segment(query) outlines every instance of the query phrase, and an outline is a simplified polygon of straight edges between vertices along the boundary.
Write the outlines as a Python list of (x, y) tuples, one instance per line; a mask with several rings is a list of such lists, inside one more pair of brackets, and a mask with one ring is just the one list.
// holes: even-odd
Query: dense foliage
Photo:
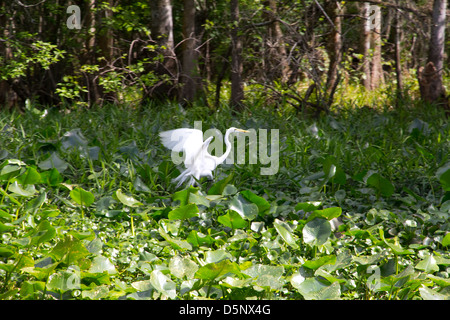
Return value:
[[(204, 107), (194, 106), (188, 113), (180, 112), (178, 104), (166, 104), (161, 112), (152, 107), (137, 109), (116, 106), (66, 113), (54, 108), (40, 111), (30, 106), (26, 113), (0, 113), (0, 298), (5, 299), (274, 299), (449, 299), (450, 192), (449, 126), (440, 112), (405, 105), (394, 110), (388, 107), (378, 109), (343, 107), (337, 112), (319, 119), (302, 118), (293, 110), (275, 110), (256, 104), (235, 117), (226, 110), (204, 114)], [(202, 180), (201, 186), (176, 190), (170, 180), (180, 172), (170, 160), (170, 154), (158, 141), (158, 131), (192, 125), (202, 119), (204, 129), (216, 127), (223, 132), (230, 125), (243, 128), (278, 128), (280, 132), (280, 170), (275, 176), (260, 176), (261, 164), (222, 165), (216, 170), (215, 181)]]

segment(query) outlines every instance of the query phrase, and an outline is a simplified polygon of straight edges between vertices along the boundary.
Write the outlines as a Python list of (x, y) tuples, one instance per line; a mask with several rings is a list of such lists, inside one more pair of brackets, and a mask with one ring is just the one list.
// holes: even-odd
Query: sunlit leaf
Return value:
[(318, 246), (324, 244), (328, 239), (331, 234), (331, 226), (329, 221), (325, 219), (320, 218), (316, 218), (308, 223), (303, 227), (303, 238), (304, 242), (313, 246)]
[(73, 200), (78, 204), (82, 206), (89, 206), (94, 203), (95, 199), (94, 195), (91, 192), (87, 191), (80, 187), (77, 187), (72, 190), (71, 189), (70, 195)]
[(118, 189), (115, 194), (120, 202), (125, 205), (131, 207), (135, 207), (143, 205), (141, 202), (137, 201), (134, 197), (124, 194), (121, 189)]
[(296, 240), (294, 236), (290, 230), (285, 225), (281, 220), (275, 219), (275, 220), (273, 224), (275, 228), (278, 233), (286, 243), (292, 247), (292, 248), (297, 249), (298, 247)]

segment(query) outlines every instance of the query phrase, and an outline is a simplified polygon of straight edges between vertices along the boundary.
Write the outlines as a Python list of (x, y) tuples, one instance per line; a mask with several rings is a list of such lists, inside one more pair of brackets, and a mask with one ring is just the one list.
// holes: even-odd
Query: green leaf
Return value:
[(30, 200), (26, 205), (25, 208), (27, 211), (31, 211), (33, 214), (37, 212), (37, 211), (47, 200), (47, 194), (48, 193), (44, 192), (40, 194), (39, 195), (39, 196), (34, 199)]
[(234, 211), (238, 213), (243, 219), (250, 220), (250, 221), (254, 219), (258, 216), (258, 208), (256, 204), (252, 203), (248, 203), (241, 195), (237, 195), (231, 200), (229, 209)]
[(51, 224), (48, 220), (44, 220), (39, 223), (39, 224), (35, 229), (31, 235), (31, 244), (34, 245), (38, 245), (42, 243), (46, 242), (52, 239), (56, 236), (56, 230)]
[(394, 192), (395, 191), (394, 187), (391, 182), (383, 177), (378, 173), (372, 173), (367, 179), (366, 181), (367, 185), (371, 186), (372, 187), (380, 194), (386, 197), (390, 197)]
[(21, 185), (16, 181), (13, 182), (13, 183), (9, 185), (8, 190), (13, 193), (20, 196), (27, 197), (33, 196), (36, 192), (34, 185), (27, 185), (25, 189), (24, 189), (22, 185)]
[(22, 162), (21, 161), (17, 163), (12, 160), (6, 160), (2, 165), (0, 172), (0, 180), (9, 180), (21, 173), (21, 167), (26, 165)]
[(310, 212), (316, 210), (320, 207), (322, 203), (320, 202), (306, 202), (304, 203), (299, 203), (295, 206), (295, 210), (298, 211), (298, 210), (302, 210), (305, 212)]
[(320, 210), (314, 210), (312, 214), (310, 215), (306, 221), (308, 222), (314, 219), (315, 218), (321, 218), (326, 219), (329, 221), (340, 216), (342, 213), (342, 209), (339, 207), (329, 207), (331, 208), (327, 208)]
[(436, 175), (440, 182), (442, 186), (445, 191), (450, 191), (450, 162), (441, 167), (437, 170)]
[(209, 189), (207, 194), (210, 195), (222, 195), (223, 192), (227, 184), (228, 184), (232, 181), (233, 177), (233, 173), (231, 174), (225, 178), (217, 182)]
[(73, 200), (78, 204), (82, 206), (89, 206), (94, 203), (95, 199), (94, 195), (90, 192), (85, 190), (80, 187), (77, 187), (72, 190), (71, 189), (70, 195)]
[(93, 260), (90, 269), (87, 271), (90, 273), (101, 273), (105, 272), (109, 274), (116, 274), (117, 272), (115, 266), (111, 263), (110, 259), (101, 255), (97, 255)]
[(294, 249), (298, 248), (295, 237), (283, 221), (276, 219), (275, 220), (273, 224), (276, 230), (283, 240)]
[(63, 182), (63, 178), (55, 167), (51, 169), (40, 173), (41, 180), (40, 183), (44, 183), (50, 186), (56, 186), (61, 183)]
[(421, 297), (425, 300), (450, 300), (450, 296), (447, 292), (447, 294), (442, 294), (432, 289), (428, 288), (423, 285), (422, 286), (419, 290)]
[(447, 246), (449, 246), (450, 244), (450, 232), (449, 232), (443, 237), (442, 242), (441, 242), (444, 247)]
[(49, 170), (54, 168), (55, 169), (60, 173), (64, 172), (68, 167), (68, 163), (61, 159), (61, 157), (60, 159), (56, 153), (52, 153), (49, 158), (39, 163), (38, 166), (41, 170)]
[(262, 197), (259, 196), (248, 190), (244, 190), (239, 193), (248, 201), (257, 205), (259, 213), (263, 213), (270, 208), (270, 204), (267, 200)]
[(192, 279), (199, 268), (197, 264), (193, 261), (188, 258), (184, 257), (181, 257), (177, 255), (170, 260), (169, 267), (170, 272), (176, 277), (182, 280), (185, 276), (188, 279)]
[(431, 254), (427, 256), (422, 260), (415, 266), (416, 269), (424, 271), (427, 273), (431, 273), (439, 271), (439, 267), (437, 264), (435, 259), (432, 254)]
[(71, 235), (67, 235), (63, 241), (58, 242), (51, 252), (50, 251), (50, 256), (56, 261), (61, 261), (68, 265), (78, 265), (82, 270), (82, 267), (87, 267), (90, 262), (84, 260), (90, 253), (83, 244), (80, 240), (76, 239)]
[(327, 240), (331, 233), (331, 226), (329, 221), (325, 219), (319, 218), (315, 218), (315, 219), (305, 224), (303, 228), (303, 238), (304, 242), (313, 246), (318, 246), (324, 244)]
[(41, 176), (36, 169), (32, 167), (28, 167), (26, 171), (24, 173), (17, 177), (17, 182), (18, 180), (21, 185), (35, 184), (39, 183), (41, 179)]
[(326, 256), (320, 257), (314, 260), (309, 260), (305, 262), (302, 266), (307, 268), (310, 269), (315, 270), (322, 266), (322, 265), (329, 264), (333, 265), (336, 261), (336, 256), (334, 255), (328, 255)]
[(248, 224), (248, 222), (243, 219), (237, 212), (228, 209), (227, 214), (218, 217), (217, 221), (222, 224), (230, 228), (235, 229), (239, 229), (246, 228)]
[(199, 269), (195, 274), (195, 278), (206, 280), (214, 280), (222, 277), (229, 273), (239, 275), (241, 274), (239, 267), (236, 263), (227, 259), (221, 261), (217, 263), (210, 263), (203, 266), (199, 268)]
[(118, 189), (115, 194), (120, 202), (125, 205), (131, 207), (136, 207), (142, 205), (144, 205), (143, 204), (132, 197), (125, 194), (120, 190), (122, 189)]
[(414, 254), (414, 251), (410, 249), (405, 249), (400, 245), (396, 243), (393, 243), (384, 238), (384, 232), (382, 228), (379, 228), (379, 231), (380, 237), (387, 246), (392, 249), (393, 252), (397, 255), (401, 255)]
[(176, 284), (159, 270), (153, 270), (150, 276), (150, 282), (153, 287), (159, 292), (167, 296), (171, 299), (175, 299), (177, 297), (176, 288)]
[(308, 278), (301, 282), (296, 288), (303, 297), (307, 300), (336, 300), (340, 299), (340, 286), (339, 282), (333, 282), (329, 287), (315, 278)]
[(186, 240), (191, 244), (196, 247), (205, 246), (203, 245), (209, 246), (213, 244), (214, 240), (210, 235), (206, 235), (200, 232), (195, 231), (197, 230), (192, 230), (189, 234)]
[(198, 216), (199, 210), (196, 204), (189, 204), (175, 209), (169, 212), (168, 217), (171, 220), (177, 220), (175, 219), (183, 220)]

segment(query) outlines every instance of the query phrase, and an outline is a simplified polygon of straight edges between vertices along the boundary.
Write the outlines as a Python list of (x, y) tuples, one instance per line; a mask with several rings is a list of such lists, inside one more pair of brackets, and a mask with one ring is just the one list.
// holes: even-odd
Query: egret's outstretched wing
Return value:
[(203, 143), (203, 133), (201, 130), (185, 128), (181, 128), (162, 132), (159, 134), (161, 139), (162, 144), (167, 148), (176, 152), (184, 152), (184, 162), (186, 166), (193, 164), (194, 160), (201, 150)]

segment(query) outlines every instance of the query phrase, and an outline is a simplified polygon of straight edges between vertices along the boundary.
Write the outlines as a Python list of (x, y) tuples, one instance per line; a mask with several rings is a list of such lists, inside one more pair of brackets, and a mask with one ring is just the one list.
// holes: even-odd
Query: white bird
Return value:
[(205, 176), (213, 178), (212, 172), (219, 164), (223, 163), (231, 151), (231, 143), (229, 139), (230, 134), (236, 132), (248, 132), (248, 131), (231, 127), (226, 131), (224, 139), (226, 146), (226, 152), (220, 157), (213, 156), (208, 153), (207, 149), (213, 137), (211, 136), (203, 142), (203, 132), (197, 129), (183, 128), (161, 132), (159, 135), (164, 146), (169, 149), (176, 152), (184, 152), (184, 164), (186, 168), (177, 178), (173, 179), (173, 182), (178, 182), (177, 187), (184, 183), (188, 178), (189, 180), (188, 185), (192, 185), (202, 177)]

